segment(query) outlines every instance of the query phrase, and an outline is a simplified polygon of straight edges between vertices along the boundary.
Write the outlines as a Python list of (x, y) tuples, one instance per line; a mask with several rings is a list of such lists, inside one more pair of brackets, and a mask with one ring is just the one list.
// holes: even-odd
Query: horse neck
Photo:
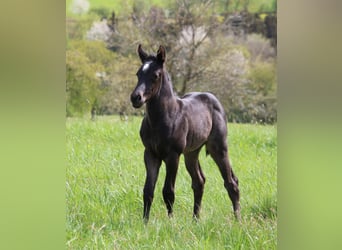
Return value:
[(176, 95), (174, 94), (173, 89), (172, 83), (170, 79), (166, 70), (163, 71), (161, 86), (157, 94), (148, 102), (146, 106), (147, 108), (147, 114), (151, 121), (154, 122), (160, 121), (167, 117), (170, 117), (173, 113), (174, 115), (175, 111), (178, 107)]

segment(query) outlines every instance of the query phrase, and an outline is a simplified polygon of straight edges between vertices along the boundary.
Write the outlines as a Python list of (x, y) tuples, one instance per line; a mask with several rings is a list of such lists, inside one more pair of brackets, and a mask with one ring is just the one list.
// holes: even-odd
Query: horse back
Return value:
[(211, 116), (220, 116), (226, 120), (226, 115), (224, 109), (222, 105), (216, 97), (216, 96), (211, 93), (207, 92), (190, 92), (183, 96), (181, 99), (185, 106), (199, 107), (196, 109), (207, 110), (210, 112)]

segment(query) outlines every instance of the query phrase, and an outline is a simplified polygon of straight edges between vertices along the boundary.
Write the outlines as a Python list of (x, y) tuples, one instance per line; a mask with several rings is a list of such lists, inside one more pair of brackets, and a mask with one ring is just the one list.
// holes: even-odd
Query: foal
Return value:
[(209, 93), (188, 93), (180, 99), (174, 94), (172, 84), (164, 64), (166, 57), (165, 47), (160, 46), (156, 56), (149, 55), (143, 51), (142, 46), (138, 45), (138, 52), (142, 65), (137, 73), (138, 83), (131, 95), (131, 101), (134, 108), (139, 108), (146, 102), (146, 113), (141, 125), (140, 136), (145, 147), (144, 156), (146, 171), (146, 178), (143, 193), (144, 206), (143, 217), (148, 222), (150, 210), (154, 195), (155, 186), (162, 161), (166, 164), (166, 176), (163, 191), (163, 196), (168, 212), (171, 217), (175, 198), (174, 189), (180, 154), (184, 154), (186, 168), (192, 179), (192, 187), (194, 194), (194, 201), (193, 216), (198, 219), (204, 187), (205, 178), (198, 160), (200, 150), (205, 144), (207, 153), (212, 157), (218, 166), (224, 181), (224, 185), (233, 204), (235, 216), (239, 219), (240, 213), (238, 179), (234, 174), (228, 158), (226, 116), (223, 108), (215, 96)]

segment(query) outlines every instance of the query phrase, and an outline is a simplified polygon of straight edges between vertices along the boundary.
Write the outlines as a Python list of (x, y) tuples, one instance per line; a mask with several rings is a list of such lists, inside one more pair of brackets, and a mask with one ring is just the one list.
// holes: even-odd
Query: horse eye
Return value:
[(153, 74), (153, 76), (154, 80), (155, 80), (159, 79), (160, 75), (159, 71), (158, 73)]
[(154, 79), (159, 79), (161, 74), (160, 73), (160, 72), (154, 74)]

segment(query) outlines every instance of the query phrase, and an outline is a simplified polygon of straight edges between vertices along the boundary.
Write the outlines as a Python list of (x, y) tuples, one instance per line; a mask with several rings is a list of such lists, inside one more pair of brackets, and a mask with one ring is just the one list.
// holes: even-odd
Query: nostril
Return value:
[(133, 94), (131, 97), (131, 101), (133, 102), (137, 102), (141, 101), (141, 97), (140, 94)]

